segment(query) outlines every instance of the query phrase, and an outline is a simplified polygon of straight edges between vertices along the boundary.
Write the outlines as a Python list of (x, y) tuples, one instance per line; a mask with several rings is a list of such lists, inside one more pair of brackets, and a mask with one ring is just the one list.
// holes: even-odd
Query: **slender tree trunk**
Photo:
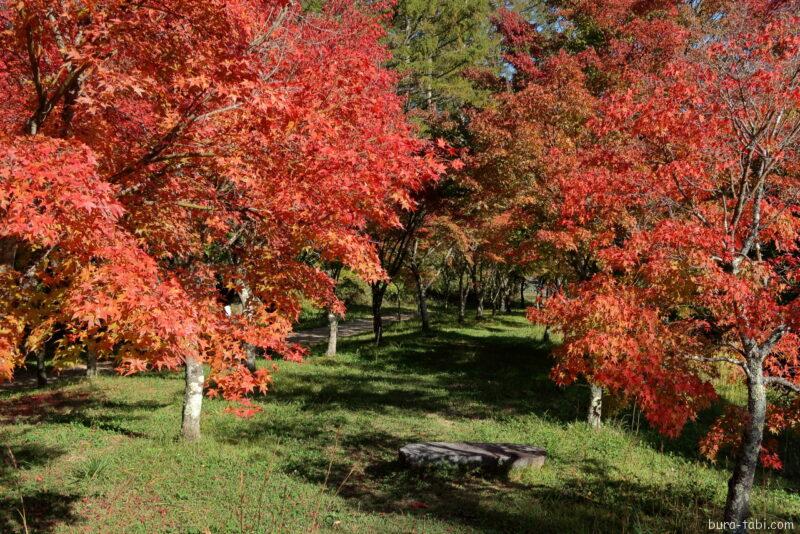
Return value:
[[(238, 295), (240, 303), (238, 304), (232, 303), (230, 308), (232, 315), (244, 314), (248, 314), (248, 305), (252, 296), (251, 292), (248, 286), (245, 283)], [(244, 341), (243, 346), (246, 355), (245, 365), (250, 372), (256, 372), (257, 347)]]
[(419, 293), (419, 304), (421, 323), (423, 331), (430, 331), (430, 320), (427, 303), (427, 293), (425, 288), (420, 288)]
[(597, 429), (602, 426), (602, 408), (603, 392), (601, 387), (593, 383), (590, 383), (590, 400), (587, 421), (591, 427)]
[(541, 306), (546, 297), (544, 292), (545, 288), (544, 282), (538, 280), (534, 282), (534, 287), (536, 296), (534, 297), (533, 304), (537, 309), (541, 309)]
[(459, 304), (458, 321), (461, 325), (465, 322), (465, 318), (467, 299), (469, 292), (469, 285), (465, 283), (464, 278), (464, 273), (462, 272), (459, 277)]
[(443, 282), (442, 286), (443, 292), (443, 306), (444, 310), (448, 310), (450, 297), (451, 279), (449, 275), (449, 271), (445, 269), (443, 276)]
[(97, 358), (95, 352), (91, 350), (86, 350), (86, 377), (94, 377), (98, 375), (97, 368)]
[(379, 283), (371, 285), (372, 297), (373, 332), (375, 345), (380, 345), (382, 340), (383, 328), (383, 323), (381, 313), (385, 287)]
[(524, 311), (526, 306), (525, 303), (525, 296), (524, 294), (526, 286), (526, 282), (524, 277), (523, 277), (520, 283), (520, 308)]
[(484, 303), (485, 291), (483, 275), (483, 270), (477, 262), (471, 269), (470, 276), (477, 304), (476, 311), (476, 319), (479, 320), (483, 319)]
[(499, 313), (503, 314), (507, 312), (507, 299), (506, 301), (508, 283), (508, 279), (500, 274), (497, 274), (497, 292), (496, 303), (495, 307)]
[(329, 327), (329, 333), (328, 344), (326, 352), (326, 356), (335, 356), (337, 352), (337, 347), (338, 327), (339, 317), (334, 313), (330, 312), (328, 313)]
[(760, 453), (766, 416), (766, 395), (761, 358), (757, 356), (750, 356), (747, 363), (749, 371), (748, 382), (748, 411), (749, 419), (746, 424), (741, 446), (733, 473), (728, 484), (728, 492), (724, 518), (726, 522), (736, 524), (735, 532), (746, 532), (743, 523), (750, 515), (750, 497)]
[(511, 279), (509, 279), (506, 285), (504, 292), (504, 301), (505, 313), (511, 313), (513, 306), (513, 300), (512, 295), (514, 290), (514, 286)]
[(182, 438), (187, 441), (194, 441), (200, 438), (200, 420), (202, 405), (204, 374), (203, 366), (199, 359), (191, 358), (186, 360), (185, 365), (185, 390), (182, 421)]
[(397, 321), (401, 321), (402, 319), (402, 309), (401, 298), (400, 287), (395, 284), (396, 289), (397, 293), (396, 292), (397, 300)]
[(44, 346), (43, 346), (36, 350), (37, 372), (37, 384), (40, 386), (46, 386), (48, 382), (47, 377), (47, 373), (45, 363), (45, 357), (46, 351)]
[(430, 323), (427, 302), (426, 288), (424, 286), (420, 274), (416, 271), (414, 271), (414, 278), (417, 290), (418, 307), (420, 315), (422, 330), (426, 332), (430, 330)]

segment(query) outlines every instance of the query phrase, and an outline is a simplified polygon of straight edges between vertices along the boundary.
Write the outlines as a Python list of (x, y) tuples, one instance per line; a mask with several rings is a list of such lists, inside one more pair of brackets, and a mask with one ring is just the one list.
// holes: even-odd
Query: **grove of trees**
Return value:
[(428, 301), (436, 297), (465, 321), (470, 305), (477, 319), (527, 306), (529, 320), (546, 325), (556, 339), (552, 379), (561, 386), (583, 380), (590, 386), (589, 424), (600, 426), (605, 394), (635, 402), (655, 430), (674, 438), (718, 398), (718, 379), (729, 365), (747, 392), (747, 406), (731, 406), (698, 446), (711, 461), (727, 448), (736, 458), (728, 489), (724, 520), (740, 525), (750, 514), (750, 496), (757, 468), (782, 469), (774, 438), (800, 426), (800, 31), (800, 2), (793, 0), (400, 0), (396, 2), (252, 0), (154, 3), (123, 0), (27, 0), (0, 4), (0, 246), (0, 378), (9, 379), (27, 360), (68, 366), (81, 361), (114, 360), (120, 373), (183, 368), (186, 378), (182, 436), (198, 440), (203, 394), (227, 398), (238, 415), (252, 414), (251, 394), (268, 392), (271, 373), (255, 364), (256, 354), (300, 360), (306, 350), (286, 340), (305, 299), (326, 310), (332, 327), (328, 355), (336, 354), (336, 328), (346, 309), (334, 290), (343, 268), (369, 283), (375, 343), (382, 343), (384, 300), (392, 283), (412, 287), (423, 331), (433, 328)]

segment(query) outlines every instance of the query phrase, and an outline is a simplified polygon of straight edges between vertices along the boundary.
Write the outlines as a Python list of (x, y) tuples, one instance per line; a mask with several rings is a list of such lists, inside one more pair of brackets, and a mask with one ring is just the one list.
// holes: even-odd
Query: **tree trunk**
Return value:
[(520, 283), (520, 308), (525, 311), (525, 296), (524, 294), (526, 286), (526, 282), (524, 278), (525, 277), (523, 277)]
[[(243, 281), (243, 287), (238, 293), (239, 303), (231, 303), (230, 307), (231, 311), (231, 315), (248, 314), (248, 307), (252, 295), (248, 286)], [(246, 355), (245, 365), (250, 372), (256, 372), (257, 347), (244, 341), (243, 346)]]
[(397, 321), (401, 321), (402, 319), (402, 300), (401, 296), (400, 287), (396, 285), (395, 285), (397, 293), (396, 292), (397, 302), (396, 301), (397, 309)]
[(590, 399), (587, 422), (592, 428), (597, 429), (602, 426), (602, 399), (603, 392), (601, 387), (593, 383), (590, 383)]
[(417, 290), (418, 307), (421, 321), (421, 326), (423, 331), (426, 332), (430, 330), (430, 323), (427, 302), (426, 288), (425, 288), (418, 272), (414, 272), (414, 278)]
[(470, 273), (470, 276), (477, 304), (476, 313), (476, 319), (479, 320), (483, 319), (484, 301), (485, 291), (483, 275), (483, 269), (477, 263), (472, 266)]
[(372, 306), (373, 324), (374, 344), (379, 346), (382, 340), (383, 326), (381, 312), (385, 287), (381, 287), (380, 284), (374, 284), (371, 286), (372, 294)]
[(326, 352), (326, 356), (335, 356), (337, 352), (337, 347), (338, 325), (339, 317), (334, 313), (330, 312), (328, 313), (329, 327), (329, 335), (328, 344)]
[(465, 322), (465, 318), (467, 299), (469, 292), (469, 285), (464, 283), (464, 276), (462, 272), (459, 277), (459, 304), (458, 321), (461, 325)]
[(40, 386), (46, 386), (48, 382), (46, 369), (45, 362), (45, 355), (46, 351), (44, 346), (43, 346), (36, 350), (37, 372), (37, 384)]
[(200, 420), (202, 405), (204, 374), (203, 364), (197, 359), (191, 358), (186, 360), (185, 365), (185, 390), (182, 421), (182, 436), (185, 441), (194, 441), (200, 438)]
[(246, 366), (250, 372), (256, 372), (257, 347), (249, 343), (244, 343), (244, 347), (246, 355)]
[(444, 302), (442, 303), (445, 310), (450, 307), (450, 285), (452, 282), (450, 279), (450, 271), (444, 268), (442, 276), (442, 289)]
[(97, 368), (97, 361), (96, 354), (91, 350), (86, 350), (86, 377), (94, 377), (98, 375)]
[(497, 292), (495, 308), (499, 313), (504, 314), (508, 311), (507, 302), (507, 290), (509, 283), (509, 279), (499, 274), (497, 276)]
[(728, 523), (732, 523), (736, 525), (734, 532), (746, 532), (743, 523), (750, 515), (750, 497), (760, 453), (766, 415), (766, 393), (763, 378), (763, 371), (760, 357), (750, 357), (748, 363), (749, 374), (748, 381), (748, 410), (749, 420), (746, 424), (741, 446), (733, 473), (729, 481), (724, 520)]
[(504, 301), (505, 313), (511, 313), (513, 306), (513, 300), (512, 296), (514, 289), (513, 283), (510, 279), (506, 285), (504, 293)]

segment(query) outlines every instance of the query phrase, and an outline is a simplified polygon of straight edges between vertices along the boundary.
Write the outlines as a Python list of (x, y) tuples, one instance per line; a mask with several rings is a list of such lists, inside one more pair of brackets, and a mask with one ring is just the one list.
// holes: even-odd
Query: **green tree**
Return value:
[(486, 101), (487, 91), (481, 88), (469, 71), (487, 70), (496, 71), (499, 66), (499, 40), (493, 29), (491, 20), (494, 8), (490, 0), (400, 0), (389, 33), (389, 45), (393, 52), (392, 67), (404, 75), (399, 87), (400, 93), (408, 97), (407, 108), (439, 112), (458, 113), (464, 105), (478, 106)]
[[(466, 109), (480, 107), (489, 100), (489, 90), (483, 86), (481, 73), (496, 74), (500, 71), (500, 43), (491, 21), (495, 10), (491, 0), (399, 0), (388, 34), (388, 43), (393, 55), (389, 65), (402, 75), (397, 91), (406, 98), (406, 111), (419, 125), (421, 134), (429, 138), (445, 138), (452, 146), (463, 146), (467, 117)], [(376, 228), (373, 232), (383, 267), (389, 276), (394, 278), (405, 264), (410, 244), (419, 242), (415, 239), (417, 231), (426, 226), (429, 216), (438, 214), (447, 209), (447, 203), (441, 201), (452, 189), (453, 179), (446, 177), (436, 186), (427, 188), (416, 196), (413, 214), (407, 210), (399, 216), (403, 227), (390, 229)], [(381, 309), (389, 281), (377, 281), (371, 286), (375, 341), (379, 344), (382, 332)]]

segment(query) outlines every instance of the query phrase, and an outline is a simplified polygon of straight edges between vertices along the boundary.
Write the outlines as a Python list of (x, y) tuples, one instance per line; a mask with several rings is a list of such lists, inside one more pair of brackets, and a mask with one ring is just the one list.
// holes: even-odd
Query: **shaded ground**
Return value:
[[(14, 373), (14, 380), (9, 382), (0, 383), (0, 391), (15, 391), (39, 389), (35, 365), (27, 368), (17, 369)], [(62, 384), (81, 382), (86, 376), (86, 368), (83, 364), (78, 366), (64, 370), (56, 371), (52, 369), (48, 369), (47, 380), (50, 385), (57, 383)], [(114, 363), (110, 361), (99, 361), (97, 364), (97, 370), (99, 375), (115, 375)]]
[[(20, 511), (25, 509), (32, 532), (387, 532), (464, 533), (706, 532), (708, 520), (720, 518), (728, 473), (724, 460), (716, 467), (699, 459), (689, 438), (702, 433), (706, 419), (689, 428), (686, 440), (666, 441), (632, 422), (631, 412), (622, 412), (599, 433), (581, 423), (588, 395), (585, 387), (558, 388), (547, 378), (552, 361), (540, 331), (515, 316), (462, 327), (440, 322), (429, 336), (419, 335), (414, 320), (388, 330), (383, 347), (373, 347), (368, 334), (342, 340), (337, 358), (313, 356), (304, 364), (278, 362), (272, 392), (255, 403), (264, 410), (249, 420), (225, 414), (226, 402), (205, 400), (202, 441), (192, 446), (178, 442), (182, 380), (177, 374), (98, 378), (89, 383), (62, 384), (38, 393), (0, 392), (0, 439), (19, 460), (16, 468), (6, 461), (0, 480), (0, 532), (21, 532)], [(549, 451), (546, 467), (507, 479), (445, 472), (408, 472), (397, 463), (398, 447), (419, 440), (509, 442), (543, 446)], [(797, 479), (760, 473), (752, 510), (758, 519), (800, 521), (800, 486)]]

